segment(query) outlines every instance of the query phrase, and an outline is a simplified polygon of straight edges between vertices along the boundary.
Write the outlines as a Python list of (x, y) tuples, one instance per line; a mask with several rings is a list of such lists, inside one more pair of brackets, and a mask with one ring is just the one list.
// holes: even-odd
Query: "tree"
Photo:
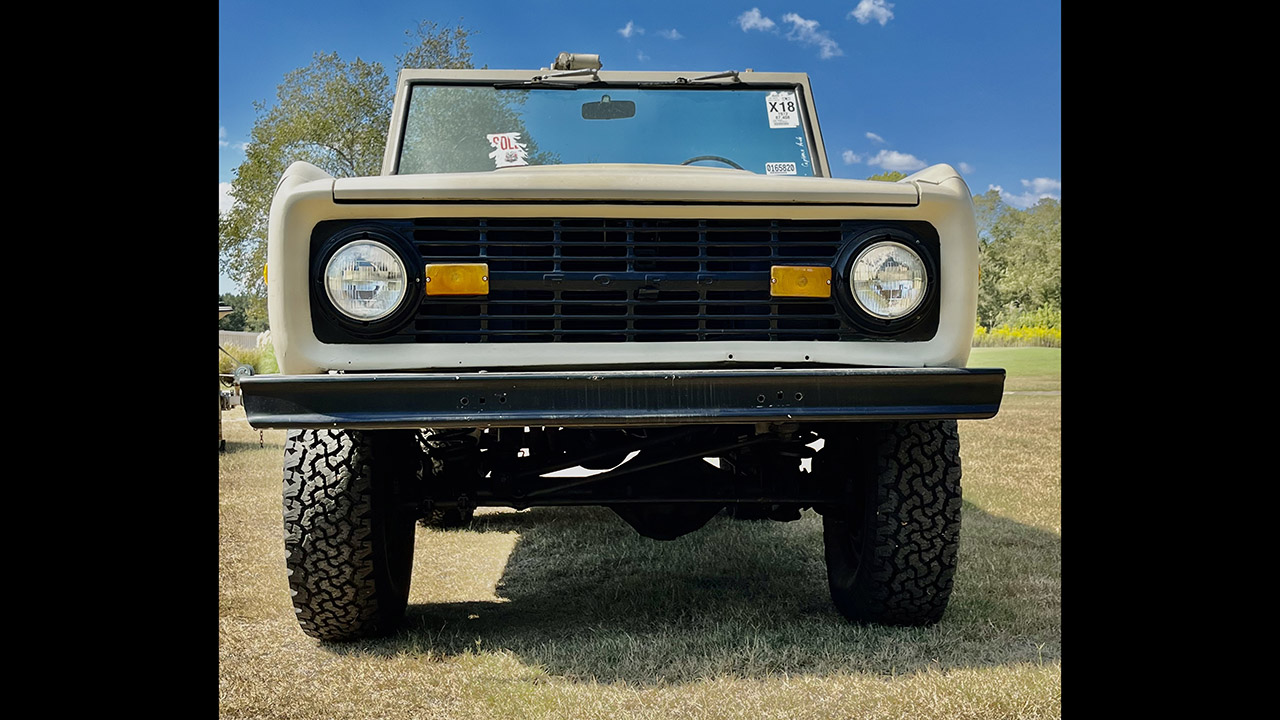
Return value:
[(998, 190), (992, 188), (985, 193), (973, 196), (972, 200), (974, 205), (979, 238), (984, 241), (991, 241), (991, 229), (1000, 219), (1003, 214), (1011, 209), (1001, 198)]
[(232, 307), (233, 311), (219, 321), (219, 329), (233, 331), (260, 332), (267, 329), (265, 319), (249, 319), (248, 310), (253, 301), (252, 295), (225, 293), (220, 295), (220, 303)]
[(239, 296), (228, 293), (220, 294), (220, 304), (229, 306), (234, 310), (230, 313), (219, 320), (219, 330), (234, 331), (243, 331), (245, 326), (245, 316), (243, 308), (236, 305), (234, 300), (244, 296)]
[(396, 55), (398, 68), (424, 68), (465, 69), (473, 67), (468, 41), (471, 32), (460, 25), (451, 28), (440, 28), (435, 22), (423, 19), (415, 29), (404, 31), (411, 41), (406, 43), (411, 48), (402, 55)]
[(906, 174), (899, 171), (887, 171), (871, 176), (866, 179), (876, 181), (894, 182), (906, 178)]
[[(278, 87), (275, 104), (255, 103), (257, 114), (242, 164), (237, 168), (231, 191), (235, 201), (230, 211), (219, 217), (220, 268), (238, 281), (251, 301), (245, 311), (247, 324), (266, 320), (264, 269), (269, 208), (276, 186), (288, 165), (302, 159), (337, 177), (376, 175), (380, 170), (394, 96), (394, 85), (381, 64), (359, 59), (347, 63), (335, 53), (316, 53), (308, 66), (289, 72)], [(405, 32), (412, 42), (405, 54), (397, 56), (398, 69), (413, 67), (472, 68), (467, 40), (472, 32), (461, 26), (443, 28), (430, 21), (421, 21), (416, 29)]]
[(1035, 312), (1052, 314), (1061, 312), (1061, 206), (1058, 200), (1046, 198), (1024, 212), (1001, 202), (998, 191), (993, 189), (973, 198), (980, 239), (979, 260), (981, 271), (978, 308), (978, 322), (986, 327), (1015, 322), (1024, 315)]

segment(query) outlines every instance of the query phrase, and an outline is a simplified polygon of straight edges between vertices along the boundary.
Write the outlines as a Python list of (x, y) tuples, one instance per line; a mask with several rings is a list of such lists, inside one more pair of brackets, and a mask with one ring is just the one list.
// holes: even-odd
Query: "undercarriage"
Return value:
[(537, 506), (605, 505), (613, 509), (643, 536), (670, 540), (697, 529), (727, 505), (736, 516), (799, 520), (801, 509), (839, 502), (839, 487), (805, 467), (821, 445), (819, 432), (793, 424), (760, 424), (755, 425), (609, 429), (519, 428), (426, 431), (423, 446), (435, 471), (418, 489), (421, 495), (410, 500), (422, 517), (456, 508), (464, 513), (479, 506), (503, 506), (521, 509)]

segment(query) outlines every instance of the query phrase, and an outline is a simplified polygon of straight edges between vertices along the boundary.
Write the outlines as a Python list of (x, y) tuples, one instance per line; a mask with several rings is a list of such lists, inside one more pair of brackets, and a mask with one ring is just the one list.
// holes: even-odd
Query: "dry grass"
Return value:
[(280, 508), (280, 462), (284, 431), (265, 431), (263, 449), (238, 408), (223, 415), (229, 450), (220, 459), (219, 675), (221, 716), (228, 718), (865, 718), (1041, 718), (1061, 715), (1060, 528), (1060, 395), (1009, 395), (995, 420), (961, 422), (965, 499), (960, 568), (951, 604), (942, 622), (928, 629), (849, 626), (832, 608), (826, 584), (819, 516), (810, 512), (798, 523), (737, 522), (717, 517), (702, 530), (666, 544), (642, 538), (608, 510), (591, 508), (543, 508), (524, 511), (482, 510), (467, 531), (419, 530), (407, 627), (389, 639), (340, 645), (321, 644), (301, 634), (292, 615), (284, 568)]

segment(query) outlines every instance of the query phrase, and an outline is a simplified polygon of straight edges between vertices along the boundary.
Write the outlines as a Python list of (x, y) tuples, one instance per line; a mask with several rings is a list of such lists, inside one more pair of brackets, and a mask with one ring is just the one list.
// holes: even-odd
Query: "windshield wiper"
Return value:
[(512, 83), (502, 83), (494, 85), (495, 89), (507, 89), (531, 86), (570, 89), (576, 89), (583, 84), (577, 83), (556, 82), (552, 79), (590, 75), (594, 81), (599, 82), (598, 68), (585, 68), (554, 73), (547, 75), (536, 75), (528, 81)]
[[(536, 75), (529, 80), (521, 82), (495, 83), (494, 89), (515, 89), (527, 87), (566, 89), (574, 90), (598, 83), (607, 83), (599, 78), (597, 69), (588, 68), (554, 73), (547, 75)], [(655, 82), (640, 82), (636, 84), (644, 87), (678, 85), (684, 85), (725, 78), (732, 78), (734, 82), (742, 82), (739, 77), (739, 72), (734, 69), (689, 79), (684, 77), (677, 77), (673, 84), (669, 81)], [(556, 82), (557, 78), (588, 76), (592, 77), (594, 83), (582, 83)]]
[(496, 89), (516, 89), (530, 87), (559, 89), (576, 90), (583, 84), (564, 82), (550, 82), (538, 79), (528, 80), (529, 81), (518, 82), (496, 83), (492, 86)]
[(695, 78), (691, 80), (683, 77), (677, 77), (676, 84), (685, 84), (730, 77), (736, 82), (741, 82), (738, 71), (734, 70), (729, 70), (721, 72), (707, 75)]

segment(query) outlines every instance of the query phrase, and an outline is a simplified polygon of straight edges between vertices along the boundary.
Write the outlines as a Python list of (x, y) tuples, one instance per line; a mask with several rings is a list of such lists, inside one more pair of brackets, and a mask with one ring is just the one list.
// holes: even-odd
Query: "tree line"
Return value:
[[(1003, 325), (1017, 326), (1027, 324), (1060, 328), (1061, 314), (1061, 201), (1045, 197), (1026, 210), (1020, 210), (1004, 202), (996, 189), (972, 197), (979, 236), (979, 259), (980, 273), (977, 323), (989, 329)], [(897, 171), (886, 171), (866, 179), (893, 182), (906, 178), (907, 174)]]
[(1045, 197), (1026, 210), (1019, 210), (1002, 201), (996, 189), (973, 197), (979, 233), (979, 258), (980, 274), (978, 308), (978, 323), (989, 329), (1001, 325), (1044, 325), (1060, 329), (1062, 284), (1061, 211), (1060, 201)]

